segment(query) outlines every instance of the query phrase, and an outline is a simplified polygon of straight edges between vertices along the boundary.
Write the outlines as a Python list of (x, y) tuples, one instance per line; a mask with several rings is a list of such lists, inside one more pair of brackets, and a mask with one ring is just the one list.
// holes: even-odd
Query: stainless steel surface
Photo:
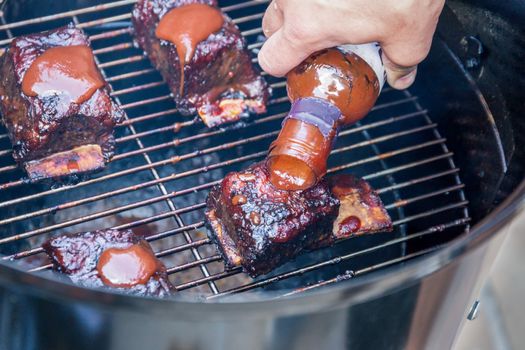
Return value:
[(523, 233), (525, 229), (525, 210), (510, 224), (509, 233), (501, 249), (480, 295), (481, 305), (478, 318), (472, 322), (466, 322), (455, 345), (454, 350), (469, 350), (473, 349), (482, 350), (513, 350), (523, 349), (525, 342), (525, 335), (523, 331), (523, 315), (525, 311), (525, 305), (522, 301), (525, 290), (525, 282), (523, 275), (525, 260), (523, 253), (525, 246), (525, 237)]
[[(396, 223), (396, 232), (341, 242), (332, 248), (305, 255), (269, 275), (253, 281), (237, 270), (227, 272), (201, 229), (204, 194), (228, 171), (238, 169), (264, 157), (268, 145), (277, 132), (288, 105), (282, 81), (268, 77), (275, 91), (268, 114), (237, 129), (206, 130), (198, 120), (179, 116), (162, 81), (140, 51), (133, 47), (127, 22), (133, 1), (119, 1), (106, 5), (77, 9), (88, 0), (74, 0), (74, 10), (37, 18), (32, 17), (0, 26), (1, 44), (6, 45), (11, 36), (54, 27), (72, 20), (89, 32), (99, 64), (130, 117), (118, 127), (118, 153), (106, 171), (84, 181), (60, 188), (26, 183), (11, 162), (6, 135), (0, 134), (0, 179), (6, 179), (0, 186), (0, 198), (1, 252), (9, 250), (0, 266), (0, 349), (145, 349), (313, 349), (326, 348), (419, 349), (449, 349), (474, 300), (479, 297), (479, 289), (504, 236), (504, 229), (523, 203), (525, 184), (520, 177), (510, 192), (500, 193), (501, 203), (497, 208), (471, 206), (463, 193), (471, 187), (493, 193), (497, 188), (483, 187), (485, 170), (495, 170), (502, 161), (482, 147), (458, 147), (462, 140), (484, 140), (491, 145), (498, 130), (491, 124), (494, 134), (480, 133), (473, 126), (485, 126), (490, 104), (461, 65), (449, 40), (438, 40), (428, 61), (430, 70), (422, 64), (419, 81), (431, 80), (417, 94), (385, 90), (373, 112), (360, 124), (344, 130), (331, 159), (331, 171), (350, 171), (368, 179), (379, 191)], [(82, 289), (51, 274), (38, 243), (53, 234), (109, 226), (151, 230), (155, 233), (149, 237), (159, 257), (166, 262), (179, 292), (170, 300), (139, 298), (108, 291)], [(225, 6), (228, 13), (237, 20), (253, 51), (260, 47), (260, 18), (267, 1), (228, 2)], [(448, 113), (456, 106), (465, 106), (475, 122), (467, 125), (461, 113), (443, 119), (427, 101), (428, 94), (443, 97), (440, 80), (446, 80), (446, 90), (454, 93), (466, 86), (460, 99), (438, 100), (439, 107)], [(485, 193), (469, 192), (474, 203), (487, 203)], [(479, 157), (485, 161), (482, 168), (468, 166)], [(449, 76), (438, 69), (461, 72)], [(467, 183), (459, 180), (472, 173)], [(458, 170), (457, 163), (468, 165)]]
[(472, 306), (468, 314), (467, 319), (472, 321), (476, 319), (478, 315), (479, 312), (480, 302), (479, 300), (476, 300)]

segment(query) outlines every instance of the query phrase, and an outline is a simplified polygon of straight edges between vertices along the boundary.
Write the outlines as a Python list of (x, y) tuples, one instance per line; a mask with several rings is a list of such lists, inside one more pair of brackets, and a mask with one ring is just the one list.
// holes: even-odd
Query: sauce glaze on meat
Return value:
[(252, 63), (246, 44), (239, 30), (229, 17), (223, 14), (224, 22), (220, 30), (210, 35), (204, 40), (197, 44), (190, 60), (181, 63), (177, 49), (171, 41), (161, 40), (155, 34), (160, 19), (171, 10), (192, 4), (202, 4), (217, 7), (217, 0), (139, 0), (135, 6), (132, 15), (135, 39), (138, 44), (147, 54), (155, 68), (158, 69), (172, 91), (179, 112), (186, 115), (198, 114), (207, 126), (212, 127), (227, 123), (235, 122), (254, 113), (265, 113), (269, 92), (269, 88)]
[(221, 183), (212, 189), (207, 200), (206, 220), (210, 238), (216, 243), (228, 269), (240, 266), (253, 277), (267, 273), (294, 258), (302, 252), (332, 245), (338, 240), (366, 234), (392, 230), (392, 222), (379, 197), (366, 181), (347, 175), (330, 176), (304, 191), (291, 191), (281, 190), (273, 186), (265, 162), (260, 162), (243, 171), (228, 174)]
[(252, 276), (266, 273), (296, 256), (309, 246), (319, 240), (326, 240), (331, 234), (331, 228), (338, 211), (339, 201), (331, 195), (327, 184), (324, 180), (306, 191), (291, 191), (279, 190), (271, 184), (266, 166), (263, 161), (241, 172), (229, 173), (219, 185), (212, 189), (208, 197), (206, 216), (211, 237), (217, 244), (229, 268), (241, 265)]
[[(0, 110), (14, 150), (13, 158), (28, 171), (30, 178), (53, 177), (94, 170), (103, 167), (112, 156), (114, 151), (113, 127), (124, 118), (124, 113), (110, 97), (109, 88), (105, 85), (95, 90), (86, 101), (75, 103), (67, 91), (41, 96), (28, 96), (22, 92), (22, 81), (31, 64), (49, 49), (60, 47), (79, 46), (89, 46), (89, 41), (81, 29), (68, 24), (68, 26), (45, 32), (19, 37), (13, 40), (8, 49), (0, 59)], [(52, 164), (59, 163), (68, 163), (70, 160), (71, 166), (61, 167), (58, 172)], [(97, 152), (97, 157), (91, 158), (93, 152)], [(93, 147), (81, 148), (88, 145)]]
[[(174, 288), (168, 278), (165, 266), (155, 257), (149, 243), (129, 230), (122, 231), (111, 229), (57, 236), (52, 238), (43, 244), (43, 248), (53, 263), (53, 269), (67, 275), (76, 284), (89, 287), (111, 287), (124, 292), (144, 296), (153, 296), (164, 297), (169, 295), (173, 292)], [(122, 262), (131, 262), (137, 266), (121, 266)], [(115, 253), (119, 256), (111, 256)]]

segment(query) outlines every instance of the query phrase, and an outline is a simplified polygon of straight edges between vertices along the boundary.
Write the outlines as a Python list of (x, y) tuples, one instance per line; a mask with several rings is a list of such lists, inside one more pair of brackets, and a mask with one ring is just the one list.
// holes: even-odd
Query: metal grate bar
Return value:
[[(0, 245), (14, 241), (20, 239), (31, 237), (40, 234), (49, 232), (60, 228), (60, 229), (79, 223), (89, 220), (100, 218), (115, 213), (123, 211), (128, 209), (119, 209), (121, 208), (125, 208), (130, 205), (122, 207), (113, 209), (95, 214), (88, 215), (61, 223), (30, 231), (25, 233), (1, 239), (0, 240)], [(173, 193), (172, 196), (180, 195), (182, 194), (191, 192), (197, 188), (193, 187), (183, 192)], [(407, 164), (402, 167), (398, 168), (398, 170), (404, 170), (411, 167), (411, 164)], [(206, 188), (211, 187), (214, 183), (210, 184), (200, 185)], [(328, 174), (334, 172), (334, 168), (328, 170)], [(384, 175), (393, 173), (389, 171), (384, 173)], [(259, 156), (263, 156), (265, 154), (261, 152)], [(22, 219), (15, 218), (15, 221), (22, 220)], [(421, 164), (421, 162), (417, 162), (417, 166)], [(376, 174), (370, 174), (369, 177), (370, 177)], [(161, 179), (155, 179), (157, 182)], [(9, 222), (13, 219), (7, 219)], [(4, 224), (4, 222), (0, 222), (0, 224)], [(145, 202), (152, 200), (142, 201)], [(348, 168), (348, 165), (344, 166)], [(177, 175), (173, 175), (174, 178)], [(74, 205), (75, 203), (71, 204)]]
[(0, 167), (0, 173), (6, 172), (13, 171), (19, 168), (15, 165), (9, 165), (11, 166)]
[(134, 47), (132, 46), (134, 45), (130, 42), (131, 43), (123, 43), (106, 47), (104, 48), (93, 50), (93, 54), (96, 55), (102, 54), (105, 53), (109, 53), (122, 50), (123, 50)]
[(201, 240), (191, 242), (191, 243), (186, 244), (167, 249), (160, 251), (156, 253), (156, 256), (160, 258), (161, 257), (170, 255), (178, 253), (191, 248), (196, 248), (211, 243), (210, 239), (206, 238)]
[(164, 81), (157, 81), (159, 82), (154, 82), (137, 86), (115, 91), (112, 94), (112, 96), (118, 96), (130, 93), (132, 93), (140, 91), (147, 89), (164, 85)]
[(221, 273), (212, 275), (208, 277), (191, 281), (183, 284), (177, 285), (176, 288), (179, 291), (181, 291), (199, 286), (210, 281), (215, 281), (219, 280), (236, 275), (242, 272), (241, 268), (238, 268), (226, 271), (225, 271)]
[(339, 275), (336, 277), (325, 281), (321, 281), (315, 284), (306, 286), (281, 295), (276, 297), (277, 299), (294, 295), (302, 293), (322, 287), (328, 286), (336, 283), (348, 280), (354, 277), (355, 275), (353, 271), (347, 271), (345, 274)]
[[(462, 189), (464, 187), (463, 183), (458, 185), (449, 187), (438, 191), (434, 191), (423, 195), (396, 202), (385, 206), (387, 209), (391, 209), (407, 205), (416, 201), (426, 199), (437, 195)], [(211, 187), (220, 182), (219, 180), (212, 183), (205, 184), (184, 190), (180, 192), (171, 194), (174, 196), (180, 195), (202, 189)], [(437, 178), (437, 173), (420, 179), (415, 179), (405, 183), (397, 185), (399, 187), (404, 187)], [(148, 200), (139, 202), (139, 203), (123, 207), (112, 209), (122, 211), (127, 210), (131, 207), (140, 206), (140, 202), (143, 205), (149, 204), (156, 199), (161, 200), (165, 198), (158, 197)], [(36, 252), (41, 252), (41, 250), (32, 250), (16, 254), (4, 258), (7, 259), (15, 259), (32, 255)], [(435, 211), (429, 211), (419, 214), (422, 216), (414, 216), (411, 218), (403, 219), (406, 220), (411, 220), (426, 216)], [(457, 207), (457, 205), (464, 205), (468, 202), (464, 201), (453, 205), (450, 207), (444, 207), (439, 210), (448, 210)], [(116, 227), (119, 228), (127, 228), (137, 226), (139, 221)], [(378, 193), (382, 193), (393, 190), (392, 186), (376, 190)], [(164, 233), (157, 237), (156, 235), (148, 237), (149, 240), (161, 239), (158, 237), (164, 237), (168, 234)], [(457, 172), (457, 168), (452, 171), (444, 172), (442, 176), (453, 174)], [(394, 222), (395, 225), (399, 224), (406, 223), (402, 220)], [(20, 236), (28, 234), (33, 235), (35, 231), (19, 235)], [(199, 208), (204, 206), (204, 202), (197, 205)], [(202, 226), (203, 222), (200, 222), (196, 225)], [(107, 211), (98, 214), (105, 214), (109, 211)], [(27, 236), (17, 238), (29, 238)], [(72, 221), (80, 220), (80, 222), (85, 221), (77, 219)], [(191, 226), (193, 230), (196, 227)], [(0, 244), (6, 242), (0, 241)], [(97, 218), (103, 215), (95, 217)], [(172, 231), (176, 233), (178, 231)]]
[[(56, 20), (70, 17), (73, 18), (80, 15), (97, 12), (96, 13), (112, 8), (122, 7), (136, 2), (138, 0), (123, 0), (119, 1), (115, 1), (111, 3), (94, 6), (78, 10), (69, 11), (58, 14), (40, 17), (22, 21), (14, 22), (7, 24), (0, 25), (0, 30), (7, 30)], [(87, 28), (118, 21), (127, 20), (131, 18), (131, 14), (129, 12), (121, 15), (107, 17), (97, 20), (81, 23), (77, 21), (76, 26), (80, 28)], [(225, 12), (241, 9), (266, 3), (270, 0), (253, 0), (238, 4), (224, 7), (221, 9)], [(11, 42), (12, 38), (1, 40), (0, 45), (4, 45)], [(258, 18), (251, 18), (250, 20), (254, 20)], [(243, 34), (244, 35), (251, 35), (249, 34)]]
[(177, 113), (177, 109), (168, 109), (166, 110), (160, 112), (154, 113), (153, 113), (130, 119), (127, 120), (119, 124), (118, 126), (125, 126), (157, 118)]
[[(355, 133), (411, 118), (413, 117), (425, 115), (426, 111), (423, 110), (391, 118), (359, 127), (348, 129), (340, 133), (340, 137), (350, 134)], [(127, 120), (117, 126), (127, 126), (139, 120), (141, 121), (148, 120), (178, 112), (176, 109), (170, 109), (168, 110)], [(115, 161), (129, 156), (173, 146), (173, 143), (169, 142), (140, 150), (117, 155), (112, 159)], [(272, 121), (279, 117), (284, 117), (287, 113), (282, 113), (272, 116), (258, 119), (242, 128), (246, 128), (263, 122)], [(164, 95), (159, 97), (148, 99), (149, 100), (140, 101), (140, 105), (172, 99), (169, 95)], [(203, 138), (224, 133), (232, 130), (224, 129), (199, 134), (195, 138)], [(382, 109), (393, 105), (392, 103), (378, 104), (375, 109)], [(415, 98), (408, 98), (395, 102), (399, 104), (410, 102)], [(13, 151), (9, 149), (0, 151), (0, 156), (9, 154)], [(138, 102), (133, 104), (123, 105), (123, 108), (130, 108), (137, 107)], [(174, 124), (180, 126), (193, 125), (195, 121), (190, 121), (184, 124), (182, 123)], [(271, 85), (274, 87), (284, 87), (283, 83)], [(131, 139), (138, 136), (134, 135), (126, 137), (126, 139)], [(1, 190), (4, 186), (0, 185)], [(121, 139), (116, 142), (122, 142)], [(189, 138), (186, 140), (195, 140)], [(141, 87), (133, 87), (133, 89)], [(186, 142), (182, 140), (178, 142)], [(119, 95), (114, 93), (114, 96)], [(435, 127), (437, 125), (431, 124)]]
[(65, 18), (76, 16), (89, 13), (98, 13), (107, 9), (113, 8), (135, 3), (138, 0), (121, 0), (105, 4), (93, 6), (77, 10), (63, 12), (58, 14), (46, 16), (15, 22), (0, 26), (0, 30), (12, 29), (21, 27), (55, 20)]
[(91, 35), (90, 37), (90, 41), (93, 42), (98, 40), (105, 39), (113, 38), (118, 36), (132, 33), (132, 32), (131, 28), (125, 28), (121, 29), (118, 29), (110, 31), (105, 32), (100, 34)]
[(191, 120), (186, 122), (177, 122), (172, 125), (167, 126), (155, 129), (142, 132), (138, 132), (137, 134), (123, 137), (116, 139), (116, 143), (121, 143), (132, 140), (136, 138), (145, 137), (155, 135), (159, 133), (169, 132), (178, 133), (182, 128), (190, 126), (195, 124), (195, 120)]
[(442, 189), (435, 191), (430, 192), (422, 195), (402, 200), (399, 200), (389, 205), (385, 205), (386, 210), (390, 209), (402, 207), (415, 202), (428, 199), (442, 194), (447, 194), (454, 191), (460, 190), (464, 188), (463, 183), (458, 185), (452, 186)]
[(106, 80), (108, 83), (116, 81), (122, 80), (139, 76), (156, 72), (156, 70), (152, 68), (146, 68), (148, 69), (143, 69), (138, 71), (122, 74), (110, 77), (109, 76)]
[(406, 242), (407, 241), (445, 230), (452, 227), (464, 225), (469, 222), (469, 219), (459, 219), (439, 226), (433, 226), (424, 231), (412, 234), (406, 237), (391, 240), (380, 245), (375, 246), (353, 253), (345, 255), (307, 266), (306, 267), (255, 282), (225, 291), (217, 295), (209, 296), (208, 299), (210, 299), (236, 293), (244, 292), (256, 288), (264, 287), (270, 284), (301, 275), (328, 266), (338, 264), (344, 261), (394, 245)]
[[(71, 208), (118, 195), (133, 191), (137, 191), (147, 187), (189, 176), (231, 165), (240, 162), (265, 156), (267, 152), (263, 151), (241, 157), (195, 169), (189, 172), (176, 174), (154, 180), (108, 192), (95, 196), (88, 197), (83, 199), (66, 203), (18, 216), (15, 216), (4, 220), (0, 220), (0, 226), (27, 219), (33, 218), (41, 215), (54, 213), (58, 211)], [(346, 164), (347, 167), (359, 165), (370, 162), (384, 159), (408, 152), (439, 144), (446, 141), (441, 139), (423, 143), (419, 145), (403, 148), (396, 151), (388, 152), (350, 163)], [(396, 189), (405, 187), (411, 184), (416, 184), (422, 181), (417, 179), (409, 182), (404, 186), (397, 186)], [(436, 174), (425, 178), (431, 179), (437, 177)], [(452, 172), (455, 173), (457, 170), (453, 168)], [(333, 151), (336, 153), (341, 149)], [(450, 172), (444, 172), (447, 174)]]
[[(389, 152), (346, 164), (344, 167), (347, 168), (373, 161), (387, 158), (404, 153), (445, 142), (445, 139), (435, 140)], [(147, 182), (140, 185), (130, 186), (126, 188), (110, 192), (105, 195), (97, 196), (78, 201), (74, 206), (91, 202), (91, 201), (105, 198), (130, 191), (144, 188), (150, 186), (151, 182)], [(228, 165), (248, 159), (255, 158), (266, 152), (260, 152), (253, 155), (248, 155), (249, 158), (241, 157), (220, 163), (219, 166)], [(210, 153), (208, 148), (204, 150), (198, 150), (192, 153), (177, 157), (177, 161), (185, 160), (199, 155)], [(30, 214), (25, 214), (30, 216), (15, 217), (5, 220), (0, 220), (0, 225), (2, 225), (16, 221), (29, 218), (35, 216)], [(47, 212), (53, 212), (71, 207), (71, 204), (67, 203), (51, 208)], [(0, 203), (0, 207), (9, 205), (18, 204), (24, 201), (24, 197), (17, 200)], [(332, 155), (356, 148), (349, 146), (333, 150)], [(180, 173), (178, 176), (174, 175), (165, 178), (156, 180), (160, 183), (182, 177)], [(199, 173), (212, 169), (209, 165), (198, 170)], [(360, 146), (377, 143), (375, 138)], [(56, 189), (48, 191), (55, 193), (61, 189)], [(411, 134), (413, 132), (403, 132), (403, 135)], [(182, 176), (188, 176), (189, 174), (183, 172)], [(47, 213), (44, 210), (39, 213)], [(192, 170), (191, 175), (196, 173)], [(39, 193), (44, 195), (44, 192)]]
[[(204, 226), (204, 220), (199, 222), (163, 232), (150, 235), (144, 238), (149, 242), (172, 236), (184, 231), (193, 230), (200, 228)], [(2, 257), (2, 260), (15, 260), (20, 259), (39, 254), (44, 252), (43, 248), (40, 247), (32, 249), (23, 251), (10, 255)], [(119, 227), (119, 229), (123, 229), (130, 228), (137, 225), (133, 223), (129, 223), (128, 227)]]
[(386, 261), (382, 263), (370, 266), (354, 272), (354, 277), (366, 273), (395, 264), (396, 264), (430, 253), (436, 251), (442, 247), (438, 245), (421, 251), (416, 252), (394, 259)]
[(122, 21), (127, 20), (131, 18), (131, 13), (127, 13), (125, 14), (119, 15), (103, 18), (105, 19), (95, 20), (91, 21), (82, 23), (77, 23), (76, 26), (83, 29), (91, 27), (99, 26), (100, 25), (118, 21)]
[[(466, 206), (468, 202), (465, 201), (433, 209), (420, 214), (411, 216), (401, 220), (394, 221), (392, 225), (396, 226), (425, 217), (431, 216), (436, 213)], [(423, 199), (422, 197), (429, 198), (433, 196), (462, 189), (464, 185), (459, 185), (439, 192), (435, 192), (394, 203), (385, 207), (388, 209), (404, 206), (416, 201)], [(200, 264), (205, 264), (221, 260), (220, 255), (214, 255), (211, 259), (209, 258), (200, 259), (178, 266), (167, 269), (169, 274), (182, 271), (196, 266)], [(183, 250), (195, 248), (195, 242), (188, 242), (188, 244), (173, 248), (164, 250), (156, 253), (157, 257), (165, 256), (179, 252)], [(201, 244), (197, 244), (200, 246), (211, 242), (207, 239), (200, 240)], [(40, 269), (51, 268), (50, 264), (37, 268)], [(43, 252), (43, 250), (38, 250), (32, 254)], [(181, 227), (181, 231), (176, 233), (187, 231)], [(206, 203), (202, 203), (200, 207), (204, 207)], [(148, 241), (152, 241), (150, 237), (147, 237)], [(26, 254), (25, 257), (30, 255)], [(439, 225), (440, 228), (443, 225)], [(393, 240), (397, 242), (399, 240)], [(186, 208), (181, 208), (182, 210)]]

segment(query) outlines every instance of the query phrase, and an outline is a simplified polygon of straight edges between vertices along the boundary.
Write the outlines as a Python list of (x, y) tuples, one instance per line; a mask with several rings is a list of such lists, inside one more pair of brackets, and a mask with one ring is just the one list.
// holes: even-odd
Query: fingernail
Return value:
[(405, 89), (412, 85), (415, 80), (416, 76), (417, 70), (415, 69), (408, 74), (396, 80), (393, 87), (397, 89)]

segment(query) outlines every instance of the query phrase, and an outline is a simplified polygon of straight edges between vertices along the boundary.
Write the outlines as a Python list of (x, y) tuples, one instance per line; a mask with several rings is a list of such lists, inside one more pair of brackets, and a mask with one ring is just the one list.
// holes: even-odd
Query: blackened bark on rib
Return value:
[(392, 222), (379, 197), (366, 181), (347, 175), (330, 176), (306, 191), (283, 191), (276, 188), (270, 183), (268, 172), (263, 161), (243, 171), (228, 174), (221, 183), (212, 189), (207, 199), (206, 220), (210, 239), (215, 243), (228, 269), (240, 266), (253, 277), (267, 273), (294, 258), (302, 252), (330, 246), (339, 240), (366, 234), (392, 230)]
[[(266, 83), (252, 63), (246, 44), (239, 30), (229, 17), (224, 14), (225, 22), (220, 31), (212, 34), (205, 40), (197, 45), (193, 57), (184, 67), (184, 82), (181, 95), (180, 85), (181, 79), (180, 61), (175, 45), (169, 42), (158, 39), (155, 35), (156, 28), (161, 18), (171, 9), (193, 3), (202, 3), (212, 6), (217, 6), (217, 2), (213, 0), (140, 0), (136, 5), (133, 11), (132, 18), (135, 39), (138, 44), (146, 53), (154, 66), (161, 74), (168, 85), (174, 97), (179, 112), (185, 115), (193, 115), (200, 109), (200, 115), (206, 125), (211, 127), (226, 123), (234, 122), (253, 113), (264, 113), (269, 95), (269, 89)], [(240, 101), (241, 114), (224, 111), (220, 106), (221, 101), (225, 101), (232, 100)]]
[(228, 174), (221, 183), (212, 190), (208, 198), (206, 215), (211, 239), (217, 243), (228, 267), (242, 266), (253, 277), (270, 271), (295, 257), (308, 247), (320, 240), (326, 240), (331, 235), (332, 225), (338, 211), (339, 201), (331, 195), (327, 184), (323, 181), (305, 191), (285, 191), (275, 188), (269, 181), (269, 175), (264, 163), (259, 163), (241, 172)]

